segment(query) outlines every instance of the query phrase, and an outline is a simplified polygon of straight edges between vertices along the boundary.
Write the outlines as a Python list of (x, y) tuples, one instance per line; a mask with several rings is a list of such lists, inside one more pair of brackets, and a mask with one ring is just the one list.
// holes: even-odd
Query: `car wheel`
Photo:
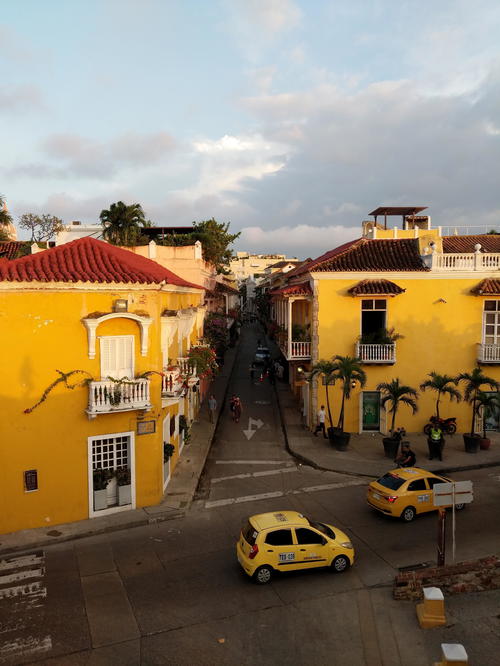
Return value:
[(458, 510), (463, 510), (465, 507), (465, 503), (457, 503), (459, 504), (455, 504), (455, 509)]
[(410, 506), (407, 506), (403, 511), (401, 515), (401, 519), (405, 522), (409, 522), (413, 521), (416, 515), (416, 511), (414, 507)]
[(331, 568), (334, 572), (339, 573), (346, 571), (350, 566), (350, 562), (349, 558), (343, 555), (339, 555), (332, 562)]
[(273, 574), (273, 569), (269, 566), (265, 565), (258, 568), (253, 575), (254, 581), (258, 584), (266, 584), (270, 582), (272, 578)]

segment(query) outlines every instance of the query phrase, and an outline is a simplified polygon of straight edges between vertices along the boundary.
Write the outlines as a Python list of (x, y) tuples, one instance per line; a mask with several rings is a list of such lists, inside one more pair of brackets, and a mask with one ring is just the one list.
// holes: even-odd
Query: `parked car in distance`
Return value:
[[(411, 522), (418, 514), (438, 510), (439, 507), (434, 505), (433, 496), (433, 488), (436, 483), (448, 483), (452, 481), (450, 478), (416, 467), (396, 469), (388, 472), (376, 481), (369, 483), (366, 499), (369, 505), (378, 511), (389, 516), (399, 518), (406, 522)], [(465, 505), (457, 502), (455, 509), (463, 509)]]
[(261, 366), (266, 364), (270, 359), (270, 350), (266, 347), (258, 347), (256, 351), (254, 359), (254, 363)]
[(332, 525), (311, 520), (296, 511), (278, 511), (251, 516), (241, 531), (236, 547), (237, 558), (245, 573), (260, 585), (268, 583), (276, 572), (324, 567), (329, 567), (335, 572), (344, 572), (354, 563), (354, 548), (347, 535)]

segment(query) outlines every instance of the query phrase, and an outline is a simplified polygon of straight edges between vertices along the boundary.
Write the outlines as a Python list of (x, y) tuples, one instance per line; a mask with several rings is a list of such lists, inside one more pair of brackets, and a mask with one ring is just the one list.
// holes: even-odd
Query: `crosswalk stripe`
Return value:
[(222, 477), (218, 477), (211, 479), (210, 483), (215, 484), (220, 483), (226, 481), (249, 478), (251, 477), (255, 478), (256, 477), (268, 476), (298, 471), (296, 467), (287, 467), (282, 469), (276, 470), (268, 470), (234, 475)]

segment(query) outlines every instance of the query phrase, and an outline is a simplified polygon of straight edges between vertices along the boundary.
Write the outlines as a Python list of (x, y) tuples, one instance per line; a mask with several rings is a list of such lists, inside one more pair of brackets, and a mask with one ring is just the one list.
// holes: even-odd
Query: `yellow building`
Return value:
[[(79, 520), (159, 503), (182, 449), (186, 430), (198, 407), (196, 370), (187, 359), (190, 346), (203, 335), (203, 289), (181, 278), (153, 261), (88, 237), (17, 260), (0, 260), (0, 314), (3, 417), (0, 421), (1, 478), (0, 491), (0, 533)], [(97, 492), (99, 483), (105, 487)]]
[[(313, 427), (318, 409), (326, 403), (324, 379), (305, 380), (314, 364), (335, 355), (360, 357), (367, 376), (366, 386), (355, 386), (346, 407), (345, 430), (352, 432), (379, 431), (385, 433), (390, 427), (377, 385), (399, 377), (401, 383), (419, 390), (418, 412), (414, 417), (410, 409), (400, 406), (396, 424), (412, 432), (420, 431), (435, 411), (436, 394), (430, 391), (420, 392), (419, 387), (431, 371), (453, 376), (470, 371), (480, 363), (484, 373), (500, 382), (500, 235), (443, 236), (440, 229), (431, 229), (429, 217), (414, 215), (422, 209), (378, 209), (374, 213), (392, 215), (396, 211), (403, 216), (403, 229), (389, 229), (375, 222), (364, 222), (364, 236), (330, 251), (290, 272), (285, 286), (272, 292), (272, 318), (284, 331), (279, 338), (280, 347), (289, 365), (289, 380), (299, 399), (305, 423)], [(471, 405), (451, 403), (444, 397), (441, 403), (441, 416), (457, 416), (459, 431), (466, 432), (471, 422)], [(335, 422), (339, 414), (340, 390), (339, 385), (330, 387)], [(487, 429), (498, 430), (498, 415), (488, 418)], [(481, 429), (481, 419), (477, 419), (477, 429)]]

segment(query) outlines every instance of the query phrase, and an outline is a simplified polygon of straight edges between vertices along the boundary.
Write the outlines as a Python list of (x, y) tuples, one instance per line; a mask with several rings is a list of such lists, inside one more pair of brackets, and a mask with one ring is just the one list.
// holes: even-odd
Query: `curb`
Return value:
[[(351, 476), (364, 477), (372, 479), (379, 478), (379, 474), (375, 475), (362, 472), (355, 472), (337, 468), (326, 467), (307, 457), (302, 454), (295, 452), (290, 446), (287, 430), (277, 386), (275, 384), (274, 388), (279, 410), (281, 426), (285, 441), (286, 451), (301, 463), (321, 471), (332, 472)], [(488, 462), (461, 466), (450, 466), (432, 470), (432, 473), (439, 474), (444, 474), (456, 472), (477, 470), (485, 468), (500, 467), (500, 462)]]

